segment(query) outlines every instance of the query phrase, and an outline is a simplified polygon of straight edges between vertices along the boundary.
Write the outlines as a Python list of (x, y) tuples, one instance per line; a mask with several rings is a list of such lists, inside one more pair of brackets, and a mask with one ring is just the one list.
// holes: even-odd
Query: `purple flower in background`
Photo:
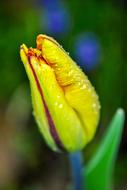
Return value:
[(60, 9), (53, 9), (49, 11), (47, 10), (45, 10), (43, 17), (44, 21), (44, 25), (47, 33), (48, 32), (50, 34), (62, 34), (68, 31), (69, 27), (68, 18), (68, 14), (66, 10), (64, 9), (58, 8)]
[(97, 38), (94, 34), (90, 33), (86, 33), (84, 34), (79, 36), (75, 42), (74, 50), (75, 54), (76, 60), (81, 67), (86, 70), (90, 70), (94, 68), (95, 68), (96, 65), (100, 62), (101, 52), (100, 44)]
[(59, 6), (60, 6), (61, 2), (61, 0), (39, 0), (41, 5), (45, 8), (48, 9), (53, 9)]
[(42, 2), (41, 4), (43, 8), (42, 17), (41, 21), (42, 23), (43, 30), (47, 33), (54, 36), (58, 35), (62, 35), (68, 31), (69, 30), (70, 22), (70, 17), (69, 13), (66, 8), (62, 3), (60, 0), (42, 0)]

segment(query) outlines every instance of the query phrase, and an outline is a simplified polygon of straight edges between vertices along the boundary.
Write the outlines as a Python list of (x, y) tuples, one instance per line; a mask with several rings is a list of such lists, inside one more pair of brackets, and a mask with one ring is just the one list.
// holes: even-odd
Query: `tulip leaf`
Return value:
[(105, 134), (104, 138), (103, 138), (97, 151), (85, 168), (83, 168), (83, 176), (85, 180), (84, 181), (84, 190), (86, 189), (89, 190), (110, 190), (112, 186), (112, 179), (114, 167), (115, 162), (119, 147), (123, 129), (124, 119), (124, 112), (122, 109), (118, 109), (114, 117), (113, 118), (111, 123), (108, 128), (106, 133)]

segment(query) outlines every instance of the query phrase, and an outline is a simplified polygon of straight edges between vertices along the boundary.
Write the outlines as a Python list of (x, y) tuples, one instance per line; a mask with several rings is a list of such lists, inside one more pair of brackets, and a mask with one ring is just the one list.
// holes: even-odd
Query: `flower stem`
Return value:
[(74, 186), (74, 190), (83, 190), (83, 189), (82, 185), (83, 187), (82, 170), (82, 156), (81, 152), (77, 152), (75, 153), (69, 154), (69, 158), (71, 166), (72, 173)]

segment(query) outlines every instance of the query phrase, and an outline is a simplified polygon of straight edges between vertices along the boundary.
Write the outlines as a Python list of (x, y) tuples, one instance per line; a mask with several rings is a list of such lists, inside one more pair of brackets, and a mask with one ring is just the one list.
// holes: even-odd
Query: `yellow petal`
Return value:
[(64, 148), (69, 151), (76, 151), (83, 148), (86, 143), (86, 139), (87, 139), (85, 132), (79, 119), (77, 114), (76, 113), (73, 109), (68, 103), (65, 98), (64, 95), (63, 91), (56, 80), (54, 71), (51, 67), (46, 64), (41, 64), (39, 67), (37, 63), (36, 64), (37, 59), (33, 56), (31, 62), (35, 71), (40, 84), (43, 91), (44, 98), (47, 105), (48, 109), (49, 110), (55, 126), (59, 137)]
[[(99, 108), (100, 110), (100, 105), (97, 94), (96, 94), (95, 90), (91, 84), (87, 77), (82, 71), (70, 57), (56, 41), (44, 35), (39, 35), (36, 42), (41, 44), (42, 55), (44, 58), (53, 69), (55, 73), (57, 81), (63, 88), (65, 93), (65, 97), (71, 107), (74, 109), (78, 116), (86, 133), (88, 143), (91, 139), (92, 139), (95, 133), (98, 124), (100, 113)], [(39, 39), (40, 37), (40, 41), (39, 43)]]
[(44, 107), (40, 93), (38, 90), (38, 88), (32, 71), (30, 67), (28, 58), (26, 54), (28, 51), (27, 47), (23, 44), (21, 47), (20, 51), (20, 55), (25, 68), (27, 74), (29, 79), (30, 83), (31, 90), (32, 102), (34, 109), (34, 113), (37, 123), (42, 134), (44, 134), (44, 136), (45, 140), (50, 147), (55, 151), (58, 150), (58, 149), (51, 135), (50, 130), (49, 128), (47, 119), (45, 113)]

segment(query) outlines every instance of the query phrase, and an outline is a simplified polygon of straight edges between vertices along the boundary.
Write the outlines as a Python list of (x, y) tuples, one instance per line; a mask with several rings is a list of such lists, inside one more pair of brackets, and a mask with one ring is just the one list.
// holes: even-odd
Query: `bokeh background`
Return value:
[[(126, 0), (91, 0), (87, 1), (77, 0), (24, 0), (20, 1), (14, 0), (1, 0), (0, 5), (0, 96), (0, 190), (65, 190), (71, 183), (71, 174), (68, 159), (68, 155), (64, 154), (57, 154), (52, 152), (46, 145), (39, 131), (32, 115), (31, 99), (29, 85), (27, 77), (19, 56), (19, 48), (21, 44), (25, 42), (29, 46), (35, 46), (36, 35), (40, 33), (45, 33), (55, 38), (67, 51), (87, 74), (95, 87), (99, 95), (101, 104), (101, 118), (99, 127), (95, 138), (92, 143), (87, 146), (83, 152), (85, 159), (85, 164), (91, 158), (104, 134), (106, 128), (117, 108), (122, 107), (127, 111), (127, 21), (127, 4)], [(127, 189), (127, 121), (126, 119), (123, 136), (120, 147), (114, 173), (114, 190), (123, 190)]]

